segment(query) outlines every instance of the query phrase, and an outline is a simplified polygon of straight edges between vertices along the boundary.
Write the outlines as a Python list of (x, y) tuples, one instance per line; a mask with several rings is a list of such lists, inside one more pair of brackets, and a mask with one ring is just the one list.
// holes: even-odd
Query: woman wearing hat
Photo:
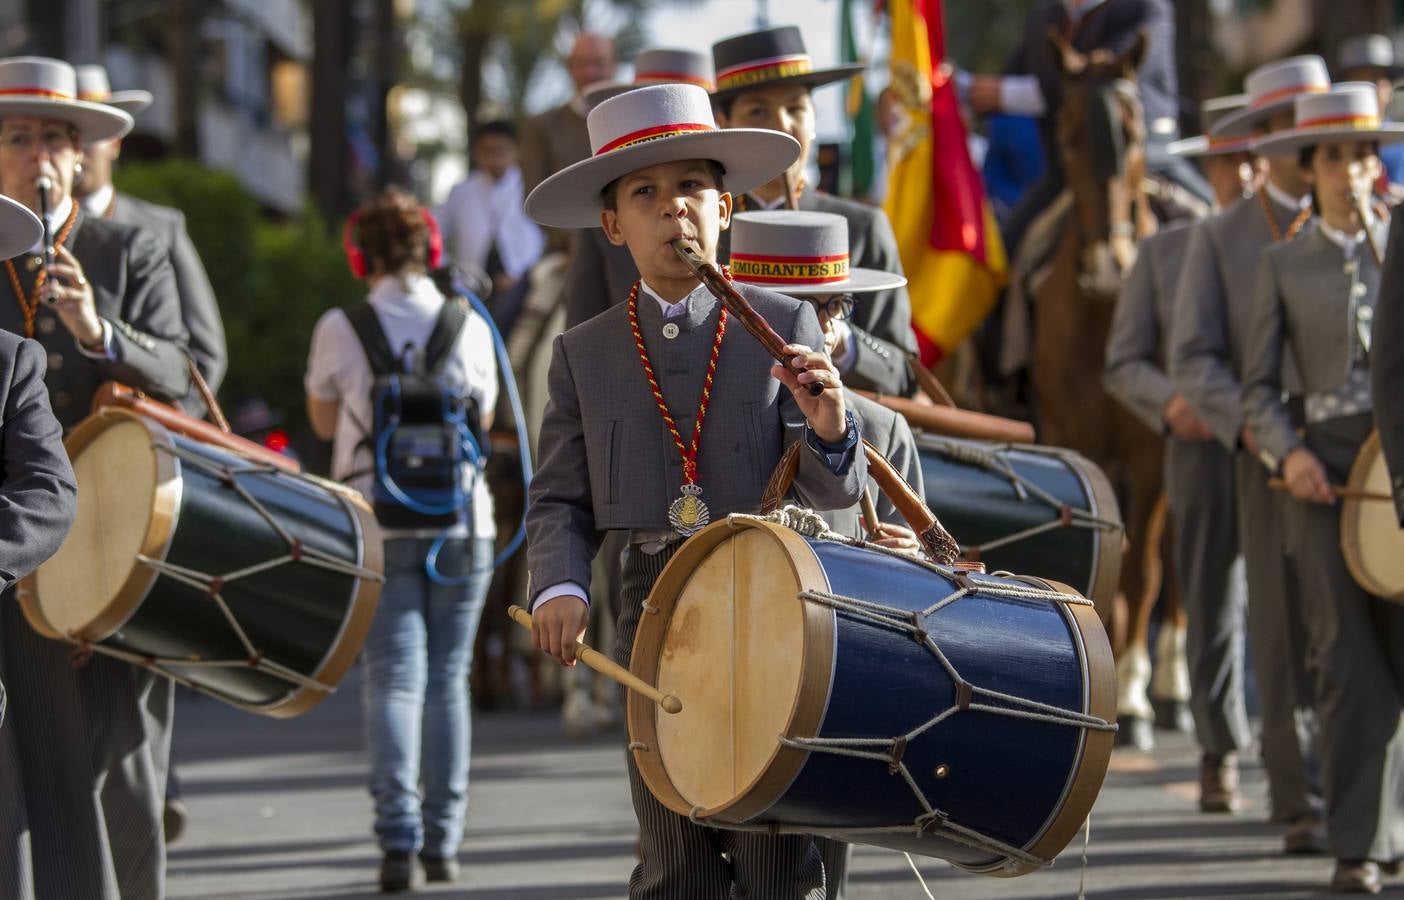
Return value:
[[(788, 445), (800, 444), (796, 490), (816, 508), (846, 508), (858, 501), (867, 465), (857, 450), (861, 432), (845, 405), (840, 379), (819, 345), (824, 339), (810, 305), (745, 284), (737, 288), (786, 341), (787, 365), (778, 365), (725, 311), (672, 249), (672, 240), (688, 240), (714, 263), (719, 236), (732, 211), (729, 190), (744, 191), (764, 183), (795, 160), (800, 147), (788, 136), (760, 129), (717, 130), (706, 92), (690, 84), (643, 87), (603, 102), (588, 114), (593, 155), (544, 181), (527, 199), (527, 213), (544, 226), (583, 228), (601, 225), (612, 243), (626, 245), (640, 274), (625, 302), (554, 338), (548, 403), (538, 442), (539, 465), (529, 492), (528, 555), (536, 646), (570, 665), (588, 617), (590, 566), (604, 530), (627, 531), (616, 660), (626, 664), (646, 595), (677, 547), (710, 519), (758, 508), (769, 475)], [(630, 881), (631, 898), (725, 897), (822, 898), (824, 874), (819, 854), (808, 836), (774, 836), (712, 830), (666, 808), (646, 789), (631, 752), (629, 762), (631, 792), (641, 831), (641, 858)], [(830, 388), (813, 397), (807, 387), (815, 382)]]
[[(1297, 98), (1294, 127), (1256, 142), (1261, 153), (1296, 153), (1313, 186), (1317, 227), (1296, 242), (1265, 250), (1260, 259), (1244, 381), (1244, 406), (1265, 466), (1282, 474), (1292, 498), (1283, 506), (1288, 549), (1301, 581), (1303, 606), (1313, 667), (1329, 844), (1337, 861), (1331, 887), (1342, 892), (1379, 892), (1382, 868), (1395, 873), (1404, 854), (1404, 639), (1404, 607), (1369, 594), (1350, 577), (1339, 542), (1339, 511), (1331, 486), (1342, 484), (1373, 423), (1369, 373), (1370, 327), (1379, 287), (1380, 266), (1375, 254), (1385, 238), (1385, 223), (1363, 205), (1380, 173), (1379, 144), (1404, 140), (1404, 125), (1382, 124), (1374, 85), (1347, 82), (1326, 93)], [(1299, 433), (1284, 400), (1284, 362), (1292, 359), (1300, 382), (1293, 392), (1303, 400), (1305, 429)]]
[[(0, 669), (10, 689), (10, 725), (0, 735), (0, 875), (0, 896), (28, 898), (145, 898), (163, 895), (165, 862), (161, 820), (173, 698), (171, 681), (97, 654), (75, 669), (70, 645), (41, 637), (22, 620), (17, 602), (0, 602)], [(36, 211), (47, 210), (56, 263), (45, 269), (43, 256), (26, 254), (3, 261), (7, 274), (0, 298), (0, 328), (34, 338), (48, 354), (47, 388), (54, 413), (66, 429), (88, 414), (95, 389), (104, 381), (117, 380), (168, 402), (178, 402), (188, 390), (184, 329), (169, 260), (155, 237), (139, 229), (85, 216), (72, 196), (86, 143), (121, 135), (132, 126), (131, 116), (116, 108), (77, 99), (74, 69), (59, 60), (24, 57), (0, 60), (0, 192)], [(40, 198), (39, 179), (48, 179), (47, 192)]]
[[(718, 123), (724, 128), (766, 128), (788, 134), (801, 144), (801, 154), (787, 171), (737, 197), (737, 211), (779, 209), (787, 204), (786, 177), (797, 195), (797, 209), (838, 214), (848, 221), (849, 252), (855, 266), (902, 275), (901, 261), (892, 227), (882, 209), (826, 194), (805, 182), (805, 168), (816, 133), (812, 89), (845, 81), (863, 72), (864, 64), (854, 63), (828, 68), (816, 67), (806, 50), (800, 30), (792, 25), (747, 33), (721, 41), (712, 47), (717, 86), (712, 96)], [(836, 324), (835, 361), (849, 386), (910, 397), (918, 388), (907, 361), (917, 350), (912, 324), (910, 300), (904, 285), (872, 293), (850, 321)], [(729, 242), (724, 235), (722, 255), (728, 254)]]

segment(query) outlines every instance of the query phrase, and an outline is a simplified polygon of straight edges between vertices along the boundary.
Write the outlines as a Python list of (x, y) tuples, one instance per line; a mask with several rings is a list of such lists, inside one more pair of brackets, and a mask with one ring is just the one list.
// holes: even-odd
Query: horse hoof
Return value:
[(1154, 741), (1152, 723), (1149, 719), (1129, 716), (1119, 716), (1117, 721), (1118, 729), (1115, 742), (1116, 746), (1135, 749), (1149, 753), (1154, 749)]
[(1176, 731), (1188, 734), (1194, 734), (1194, 725), (1193, 718), (1188, 705), (1185, 701), (1173, 700), (1163, 700), (1153, 698), (1151, 701), (1154, 712), (1154, 725), (1156, 729), (1166, 731)]

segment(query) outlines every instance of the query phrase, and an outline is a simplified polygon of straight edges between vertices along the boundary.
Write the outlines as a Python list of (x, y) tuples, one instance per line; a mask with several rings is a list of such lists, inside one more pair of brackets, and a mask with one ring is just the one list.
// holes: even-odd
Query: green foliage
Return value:
[(221, 308), (229, 351), (229, 370), (219, 394), (226, 407), (244, 398), (261, 397), (289, 423), (301, 423), (304, 413), (303, 376), (313, 325), (326, 308), (350, 304), (364, 297), (363, 286), (349, 273), (338, 237), (329, 234), (311, 204), (300, 220), (273, 223), (262, 218), (258, 205), (233, 176), (186, 160), (123, 166), (115, 179), (120, 189), (150, 201), (180, 208), (187, 217), (187, 228), (205, 266)]

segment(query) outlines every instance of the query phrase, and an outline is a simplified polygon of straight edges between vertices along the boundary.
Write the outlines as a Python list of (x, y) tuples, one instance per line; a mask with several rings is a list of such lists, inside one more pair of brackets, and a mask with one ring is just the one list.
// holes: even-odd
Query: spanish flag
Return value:
[(955, 85), (941, 66), (946, 51), (941, 0), (888, 0), (892, 40), (889, 102), (898, 103), (906, 114), (904, 123), (888, 136), (889, 172), (885, 208), (895, 232), (911, 298), (913, 318), (924, 365), (933, 365), (958, 345), (988, 315), (1005, 280), (1008, 264), (994, 218), (986, 201), (982, 181), (969, 156), (966, 131), (959, 112)]

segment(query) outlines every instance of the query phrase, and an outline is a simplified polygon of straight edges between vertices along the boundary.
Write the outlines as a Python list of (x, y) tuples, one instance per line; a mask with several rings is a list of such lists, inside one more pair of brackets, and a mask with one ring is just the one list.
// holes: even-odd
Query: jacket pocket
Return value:
[(621, 481), (620, 474), (621, 460), (623, 455), (622, 448), (624, 426), (620, 420), (610, 420), (608, 425), (607, 438), (606, 476), (608, 481), (607, 488), (607, 503), (613, 505), (619, 502), (620, 485)]

